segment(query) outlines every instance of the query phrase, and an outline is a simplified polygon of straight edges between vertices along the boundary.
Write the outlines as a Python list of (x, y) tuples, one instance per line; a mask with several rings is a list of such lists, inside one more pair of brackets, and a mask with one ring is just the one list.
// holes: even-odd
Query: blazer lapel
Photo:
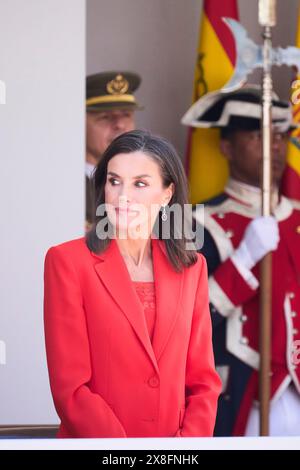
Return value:
[(99, 255), (91, 253), (100, 260), (94, 267), (99, 277), (114, 300), (127, 318), (150, 358), (158, 373), (158, 366), (151, 344), (150, 338), (148, 332), (143, 310), (133, 285), (126, 265), (121, 255), (115, 239), (112, 239), (107, 249)]
[(174, 327), (179, 311), (180, 300), (182, 295), (183, 283), (183, 278), (184, 274), (176, 272), (170, 263), (166, 250), (164, 242), (157, 239), (152, 239), (153, 266), (155, 283), (156, 307), (156, 322), (154, 331), (152, 347), (158, 362), (160, 358)]
[(178, 313), (178, 306), (182, 291), (183, 279), (183, 274), (175, 272), (168, 259), (165, 247), (164, 242), (153, 237), (151, 241), (155, 285), (156, 307), (156, 320), (152, 345), (147, 328), (144, 312), (134, 288), (126, 265), (120, 253), (116, 240), (112, 239), (108, 247), (103, 253), (99, 254), (91, 253), (97, 258), (99, 262), (95, 264), (95, 269), (99, 277), (114, 300), (125, 315), (130, 323), (150, 358), (158, 374), (159, 373), (158, 362), (174, 326)]

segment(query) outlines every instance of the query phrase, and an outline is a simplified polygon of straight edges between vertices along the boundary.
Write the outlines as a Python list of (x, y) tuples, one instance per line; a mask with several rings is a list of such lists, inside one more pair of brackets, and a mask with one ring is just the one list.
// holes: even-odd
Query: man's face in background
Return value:
[[(262, 164), (263, 160), (262, 153), (262, 135), (260, 130), (250, 131), (244, 131), (240, 130), (232, 133), (227, 139), (221, 140), (221, 150), (226, 157), (229, 163), (231, 176), (240, 181), (255, 186), (259, 187), (261, 183), (262, 173)], [(287, 145), (289, 134), (286, 132), (280, 132), (273, 128), (272, 148), (272, 176), (274, 185), (279, 186), (285, 169)]]
[(87, 155), (91, 157), (95, 160), (95, 164), (99, 161), (102, 155), (110, 143), (119, 135), (132, 130), (135, 128), (134, 114), (134, 110), (126, 109), (118, 109), (114, 110), (86, 112), (86, 139)]

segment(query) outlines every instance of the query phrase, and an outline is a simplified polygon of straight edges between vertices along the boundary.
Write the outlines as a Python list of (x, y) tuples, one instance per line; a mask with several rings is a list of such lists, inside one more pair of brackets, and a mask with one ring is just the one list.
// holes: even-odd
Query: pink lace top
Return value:
[(140, 300), (143, 307), (147, 326), (150, 338), (152, 343), (155, 324), (156, 314), (155, 289), (154, 281), (145, 282), (133, 281), (137, 294)]

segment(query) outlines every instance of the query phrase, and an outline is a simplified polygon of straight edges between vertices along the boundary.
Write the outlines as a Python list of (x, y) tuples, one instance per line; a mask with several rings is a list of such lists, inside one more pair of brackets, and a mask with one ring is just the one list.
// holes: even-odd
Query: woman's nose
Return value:
[(128, 195), (126, 188), (124, 190), (124, 185), (123, 188), (121, 188), (119, 195), (119, 204), (124, 206), (130, 202), (130, 197)]

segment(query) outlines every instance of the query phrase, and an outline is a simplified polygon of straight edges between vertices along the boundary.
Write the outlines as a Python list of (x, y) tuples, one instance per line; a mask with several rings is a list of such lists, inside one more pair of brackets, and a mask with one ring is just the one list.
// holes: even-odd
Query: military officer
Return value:
[[(280, 183), (285, 166), (286, 150), (292, 117), (290, 105), (282, 101), (274, 94), (272, 117), (273, 134), (272, 149), (272, 217), (261, 217), (262, 136), (260, 131), (261, 121), (261, 90), (253, 85), (232, 93), (213, 92), (202, 98), (190, 108), (182, 120), (184, 124), (197, 127), (220, 127), (220, 147), (229, 164), (230, 176), (223, 192), (205, 204), (204, 224), (205, 228), (203, 252), (207, 259), (209, 270), (209, 283), (215, 359), (223, 384), (223, 389), (219, 402), (215, 436), (238, 435), (259, 435), (258, 384), (259, 352), (258, 336), (259, 328), (259, 263), (266, 253), (272, 252), (272, 317), (270, 435), (300, 435), (300, 356), (296, 350), (300, 343), (300, 214), (291, 201), (280, 194)], [(196, 206), (194, 213), (195, 223), (204, 223)]]
[(135, 118), (134, 114), (137, 109), (141, 109), (136, 100), (134, 93), (138, 88), (141, 82), (140, 78), (136, 73), (121, 71), (109, 71), (88, 76), (86, 80), (86, 163), (85, 170), (86, 192), (86, 229), (90, 227), (95, 217), (96, 206), (95, 208), (94, 186), (92, 177), (94, 169), (108, 145), (119, 135), (135, 128)]

